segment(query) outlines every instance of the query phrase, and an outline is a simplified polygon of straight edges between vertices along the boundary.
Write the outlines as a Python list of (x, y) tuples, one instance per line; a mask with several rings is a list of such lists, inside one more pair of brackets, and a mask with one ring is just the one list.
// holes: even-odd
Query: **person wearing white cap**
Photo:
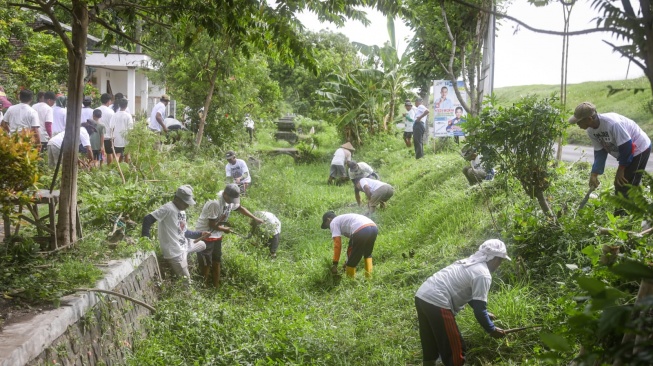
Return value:
[(172, 201), (167, 203), (144, 217), (142, 228), (142, 236), (150, 237), (150, 230), (152, 225), (158, 221), (159, 223), (157, 232), (159, 241), (164, 259), (170, 264), (175, 274), (182, 277), (186, 287), (190, 284), (190, 274), (188, 268), (187, 257), (188, 253), (203, 251), (207, 245), (202, 241), (194, 241), (190, 240), (208, 236), (210, 232), (192, 231), (188, 230), (186, 213), (185, 209), (196, 203), (193, 198), (193, 188), (189, 185), (183, 185), (178, 188)]
[(466, 304), (470, 305), (479, 324), (494, 338), (506, 337), (504, 331), (494, 325), (492, 321), (493, 315), (487, 312), (488, 293), (492, 280), (491, 273), (495, 271), (504, 260), (511, 260), (507, 253), (505, 244), (501, 241), (496, 239), (490, 239), (481, 244), (478, 251), (466, 259), (459, 260), (437, 272), (426, 280), (418, 290), (415, 296), (415, 304), (417, 312), (423, 359), (423, 365), (436, 365), (436, 361), (439, 357), (445, 366), (463, 365), (465, 361), (465, 347), (461, 334), (455, 321), (455, 316)]
[(352, 152), (356, 150), (351, 143), (347, 142), (335, 151), (334, 155), (331, 162), (329, 178), (327, 183), (332, 185), (335, 181), (335, 184), (340, 185), (348, 180), (347, 175), (346, 167), (352, 158)]
[(598, 175), (603, 174), (608, 153), (616, 158), (619, 164), (614, 182), (616, 194), (621, 194), (626, 197), (630, 185), (636, 186), (640, 184), (642, 175), (641, 170), (645, 170), (651, 150), (651, 142), (649, 137), (634, 121), (616, 113), (608, 113), (598, 114), (594, 105), (588, 102), (583, 102), (576, 107), (574, 114), (569, 120), (570, 124), (575, 124), (586, 132), (591, 141), (594, 148), (594, 161), (591, 172), (589, 183), (590, 188), (596, 189), (599, 185)]
[(220, 283), (221, 271), (222, 243), (223, 234), (232, 232), (230, 227), (227, 226), (227, 222), (232, 211), (238, 212), (248, 217), (258, 223), (263, 223), (263, 220), (256, 217), (244, 207), (240, 205), (240, 192), (239, 187), (235, 184), (227, 184), (223, 190), (218, 192), (217, 199), (210, 200), (204, 205), (195, 229), (211, 233), (205, 238), (206, 248), (198, 254), (199, 271), (206, 283), (211, 277), (214, 288), (218, 288)]

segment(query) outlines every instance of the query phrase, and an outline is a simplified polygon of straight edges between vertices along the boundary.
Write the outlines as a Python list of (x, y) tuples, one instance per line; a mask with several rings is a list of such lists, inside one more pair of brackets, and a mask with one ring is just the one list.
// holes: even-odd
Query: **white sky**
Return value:
[[(504, 19), (497, 32), (495, 62), (495, 87), (537, 84), (558, 84), (560, 80), (562, 37), (534, 33), (522, 27), (515, 33), (516, 23)], [(568, 83), (572, 84), (586, 81), (617, 80), (626, 78), (628, 67), (628, 61), (613, 52), (607, 44), (603, 43), (601, 39), (611, 39), (609, 34), (594, 33), (589, 35), (573, 36), (570, 41)], [(385, 16), (373, 10), (368, 10), (368, 18), (373, 23), (367, 28), (358, 22), (350, 21), (342, 28), (338, 29), (332, 24), (320, 24), (312, 14), (302, 14), (298, 17), (308, 29), (315, 31), (326, 29), (342, 32), (352, 41), (381, 45), (388, 40)], [(546, 7), (534, 7), (525, 0), (515, 0), (507, 9), (508, 14), (536, 28), (562, 31), (564, 25), (562, 7), (558, 2)], [(588, 2), (581, 0), (575, 5), (571, 15), (570, 30), (594, 28), (596, 23), (591, 20), (597, 15)], [(411, 32), (399, 19), (395, 24), (399, 53), (404, 51), (402, 39), (412, 36)], [(631, 63), (628, 78), (643, 76), (643, 72), (635, 65)]]

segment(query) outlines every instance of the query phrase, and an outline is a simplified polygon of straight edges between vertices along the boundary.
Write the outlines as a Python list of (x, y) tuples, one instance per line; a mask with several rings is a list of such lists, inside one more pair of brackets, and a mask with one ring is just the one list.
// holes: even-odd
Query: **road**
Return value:
[[(581, 161), (587, 162), (591, 164), (593, 161), (593, 147), (570, 145), (564, 145), (563, 148), (562, 160), (570, 162)], [(618, 164), (615, 158), (610, 155), (609, 154), (606, 163), (606, 167), (617, 167)], [(646, 169), (647, 172), (653, 172), (653, 164), (649, 159)], [(554, 150), (557, 151), (557, 144)]]

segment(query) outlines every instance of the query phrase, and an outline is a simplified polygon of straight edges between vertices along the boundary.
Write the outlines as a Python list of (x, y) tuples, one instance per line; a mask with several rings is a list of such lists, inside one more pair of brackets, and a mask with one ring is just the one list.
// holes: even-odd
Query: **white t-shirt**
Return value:
[(52, 107), (53, 111), (53, 120), (52, 131), (53, 135), (57, 134), (61, 132), (65, 131), (66, 121), (66, 115), (67, 111), (66, 109), (55, 105)]
[(347, 162), (351, 161), (351, 152), (348, 150), (344, 148), (340, 148), (335, 151), (335, 152), (331, 162), (331, 165), (340, 165), (344, 166)]
[(161, 126), (156, 119), (157, 113), (161, 115), (162, 120), (165, 119), (165, 113), (166, 107), (163, 102), (160, 102), (156, 104), (152, 110), (148, 127), (153, 130), (157, 131), (161, 131), (162, 130)]
[(96, 109), (98, 109), (102, 112), (102, 116), (99, 121), (105, 126), (107, 130), (105, 133), (104, 137), (105, 141), (110, 139), (109, 132), (109, 128), (111, 120), (115, 113), (111, 108), (105, 105), (101, 105), (101, 106)]
[(600, 122), (599, 127), (595, 129), (591, 127), (587, 128), (586, 132), (591, 141), (595, 150), (605, 149), (609, 154), (618, 159), (619, 157), (619, 146), (631, 139), (635, 148), (633, 152), (634, 156), (638, 155), (650, 146), (651, 142), (649, 138), (646, 134), (634, 121), (616, 113), (598, 114)]
[(182, 126), (182, 123), (178, 120), (174, 118), (165, 118), (164, 121), (166, 128), (168, 128), (172, 126), (176, 126), (177, 125)]
[(273, 214), (269, 212), (263, 211), (258, 211), (254, 213), (254, 217), (255, 216), (262, 219), (265, 223), (261, 225), (261, 229), (271, 236), (275, 235), (280, 234), (281, 230), (281, 223), (279, 219)]
[(408, 111), (406, 111), (406, 115), (404, 118), (404, 122), (405, 126), (404, 131), (407, 132), (413, 132), (413, 127), (415, 120), (415, 108), (412, 108)]
[(376, 226), (372, 220), (365, 216), (357, 214), (344, 214), (334, 217), (330, 224), (330, 229), (333, 237), (346, 236), (344, 237), (350, 238), (357, 231), (364, 226), (368, 226), (372, 225)]
[[(425, 105), (423, 104), (422, 104), (416, 108), (415, 117), (415, 120), (417, 120), (417, 117), (423, 114), (427, 109)], [(420, 121), (426, 124), (428, 121), (428, 115), (427, 115), (423, 117), (422, 118)], [(415, 109), (415, 108), (411, 109), (411, 110)]]
[(363, 191), (366, 185), (370, 187), (370, 192), (373, 192), (379, 188), (387, 184), (378, 180), (371, 179), (367, 178), (363, 178), (359, 180), (361, 188)]
[(53, 110), (51, 106), (44, 102), (40, 102), (33, 105), (32, 107), (37, 113), (39, 117), (40, 124), (40, 128), (39, 130), (41, 142), (49, 142), (49, 136), (46, 129), (45, 124), (47, 122), (53, 123)]
[(248, 128), (254, 129), (254, 122), (252, 118), (250, 117), (246, 117), (244, 123), (244, 125), (247, 129)]
[(417, 291), (416, 297), (441, 308), (449, 309), (457, 314), (470, 300), (478, 300), (487, 302), (489, 289), (491, 284), (492, 278), (486, 263), (482, 262), (466, 267), (461, 264), (453, 264), (437, 272), (426, 280)]
[(226, 177), (240, 178), (244, 173), (248, 173), (248, 177), (240, 181), (243, 183), (251, 183), (251, 176), (249, 175), (249, 171), (247, 166), (245, 162), (241, 159), (236, 159), (236, 163), (232, 165), (231, 163), (227, 163), (225, 167), (226, 173)]
[(357, 165), (358, 165), (358, 169), (354, 170), (350, 169), (349, 171), (349, 175), (350, 179), (355, 179), (364, 178), (368, 176), (373, 173), (374, 173), (373, 169), (367, 164), (363, 162), (358, 162)]
[(81, 110), (81, 122), (83, 123), (90, 119), (92, 120), (93, 118), (93, 109), (89, 107), (83, 107)]
[(34, 127), (40, 127), (40, 123), (38, 114), (30, 105), (23, 103), (22, 103), (9, 107), (4, 115), (3, 120), (9, 124), (10, 134), (12, 134), (24, 130), (29, 130)]
[[(48, 146), (52, 145), (60, 149), (62, 145), (63, 140), (65, 136), (65, 131), (52, 137), (48, 142)], [(80, 127), (80, 141), (81, 145), (85, 147), (90, 146), (90, 137), (85, 127)]]
[(164, 258), (169, 259), (177, 257), (185, 253), (189, 245), (188, 240), (184, 235), (187, 230), (187, 219), (185, 211), (180, 210), (175, 206), (173, 202), (168, 202), (150, 214), (158, 221), (158, 238)]
[(126, 137), (127, 132), (133, 128), (133, 119), (131, 115), (125, 111), (120, 111), (117, 113), (115, 113), (111, 119), (109, 126), (107, 126), (108, 133), (110, 137), (114, 139), (113, 143), (115, 147), (125, 147), (127, 142)]
[[(220, 222), (226, 222), (229, 218), (231, 211), (235, 210), (239, 208), (239, 204), (227, 203), (223, 197), (223, 191), (218, 192), (218, 199), (209, 201), (203, 206), (201, 214), (196, 225), (196, 229), (200, 231), (211, 231), (209, 223), (209, 219), (213, 220), (220, 219)], [(210, 238), (221, 238), (223, 235), (223, 231), (215, 231), (211, 232)]]

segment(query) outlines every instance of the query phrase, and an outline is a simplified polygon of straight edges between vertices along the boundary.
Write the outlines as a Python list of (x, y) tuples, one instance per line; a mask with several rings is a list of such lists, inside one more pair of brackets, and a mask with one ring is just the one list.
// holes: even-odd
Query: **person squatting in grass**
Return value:
[(265, 245), (269, 250), (270, 254), (270, 258), (274, 259), (279, 245), (279, 238), (281, 230), (281, 221), (273, 214), (266, 211), (256, 211), (253, 215), (260, 218), (264, 221), (262, 224), (253, 219), (250, 222), (251, 230), (248, 238), (256, 235), (263, 238), (266, 242)]
[(189, 185), (183, 185), (178, 188), (172, 201), (165, 204), (144, 217), (142, 227), (142, 236), (146, 237), (150, 237), (150, 231), (151, 227), (155, 222), (159, 222), (157, 233), (158, 239), (164, 259), (169, 263), (176, 275), (182, 277), (185, 286), (188, 287), (190, 283), (190, 274), (188, 268), (187, 256), (190, 253), (202, 251), (207, 247), (203, 240), (194, 242), (188, 239), (198, 239), (205, 236), (208, 236), (209, 232), (193, 231), (188, 230), (187, 222), (187, 218), (185, 210), (190, 206), (195, 204), (193, 197), (193, 188)]
[(576, 107), (574, 114), (569, 120), (570, 124), (575, 124), (586, 132), (591, 141), (594, 148), (594, 160), (589, 181), (589, 188), (596, 189), (600, 184), (597, 176), (603, 174), (608, 153), (616, 158), (619, 164), (614, 182), (615, 194), (621, 193), (626, 198), (629, 189), (628, 185), (638, 186), (641, 182), (642, 172), (646, 167), (651, 152), (651, 142), (649, 137), (634, 121), (616, 113), (610, 113), (598, 114), (594, 105), (588, 102), (583, 102)]
[(205, 240), (206, 246), (198, 255), (199, 271), (205, 282), (208, 282), (210, 277), (214, 287), (218, 288), (220, 283), (221, 271), (222, 243), (223, 234), (232, 232), (231, 228), (227, 227), (227, 222), (232, 211), (236, 211), (259, 223), (264, 222), (250, 213), (247, 209), (240, 205), (240, 194), (239, 187), (235, 184), (227, 184), (224, 189), (217, 194), (217, 199), (208, 201), (203, 207), (195, 229), (211, 232)]
[(418, 290), (415, 296), (415, 303), (418, 319), (424, 366), (435, 366), (439, 356), (445, 366), (457, 366), (465, 364), (465, 345), (455, 320), (455, 316), (466, 304), (470, 305), (479, 324), (494, 338), (506, 337), (504, 331), (493, 324), (494, 315), (487, 312), (487, 302), (489, 289), (492, 281), (491, 275), (505, 259), (512, 260), (508, 257), (505, 245), (501, 240), (493, 239), (484, 242), (473, 255), (465, 259), (459, 260), (437, 272), (426, 280)]
[(328, 211), (323, 215), (321, 229), (330, 229), (332, 236), (334, 245), (334, 249), (332, 266), (330, 270), (332, 274), (338, 274), (338, 265), (342, 248), (342, 244), (341, 237), (344, 236), (350, 239), (347, 251), (347, 260), (345, 264), (345, 271), (348, 277), (355, 277), (356, 271), (356, 267), (362, 258), (364, 258), (365, 277), (370, 278), (372, 273), (373, 267), (372, 253), (378, 232), (378, 228), (372, 220), (365, 216), (357, 214), (345, 214), (336, 216), (333, 211)]
[(248, 167), (244, 160), (236, 158), (236, 153), (231, 150), (227, 152), (225, 156), (228, 162), (225, 166), (227, 180), (232, 182), (242, 188), (242, 193), (245, 194), (248, 188), (251, 183), (251, 177), (249, 173)]
[(476, 150), (472, 147), (468, 145), (462, 149), (461, 153), (464, 159), (470, 162), (470, 166), (464, 167), (462, 171), (471, 186), (479, 183), (484, 180), (492, 181), (495, 175), (495, 171), (492, 167), (490, 170), (486, 170), (483, 165), (482, 157), (479, 156)]
[(350, 161), (352, 157), (352, 152), (356, 150), (351, 143), (347, 142), (337, 149), (334, 154), (331, 163), (330, 167), (330, 171), (328, 180), (327, 184), (334, 184), (339, 185), (347, 181), (347, 173), (345, 168)]
[(360, 194), (359, 196), (358, 191), (363, 191), (367, 198), (368, 204), (368, 214), (374, 213), (376, 206), (380, 204), (381, 208), (385, 208), (386, 203), (394, 194), (394, 188), (390, 185), (381, 181), (367, 178), (361, 178), (353, 181), (357, 191), (355, 192), (358, 205), (361, 206)]

